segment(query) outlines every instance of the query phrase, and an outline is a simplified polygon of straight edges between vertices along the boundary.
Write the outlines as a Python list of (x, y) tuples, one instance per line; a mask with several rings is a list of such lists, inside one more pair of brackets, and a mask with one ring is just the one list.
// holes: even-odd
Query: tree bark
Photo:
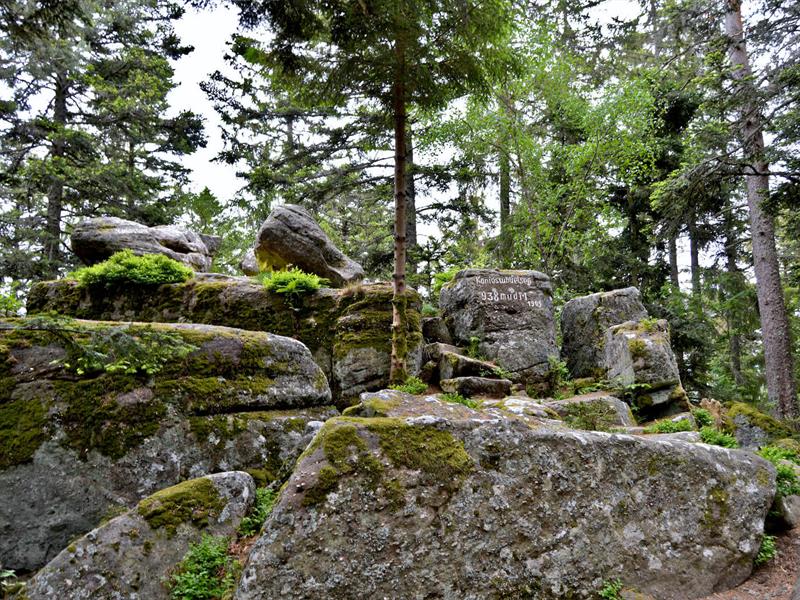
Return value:
[(765, 358), (765, 372), (769, 399), (784, 418), (797, 418), (798, 411), (791, 350), (791, 336), (785, 304), (775, 243), (774, 223), (771, 215), (765, 210), (764, 203), (769, 194), (769, 166), (764, 157), (764, 142), (762, 120), (744, 38), (740, 0), (726, 0), (725, 31), (728, 38), (728, 55), (734, 69), (733, 75), (742, 104), (739, 126), (747, 172), (745, 176), (750, 220), (755, 275)]
[(395, 159), (394, 180), (395, 212), (395, 228), (394, 251), (395, 269), (393, 279), (393, 300), (392, 343), (390, 369), (390, 381), (394, 383), (403, 382), (407, 377), (405, 361), (406, 351), (406, 312), (405, 283), (407, 216), (406, 151), (407, 116), (406, 109), (406, 53), (404, 34), (400, 28), (395, 40), (395, 74), (392, 89), (392, 106), (394, 126)]
[(698, 307), (701, 307), (701, 276), (699, 260), (699, 245), (697, 227), (695, 218), (692, 214), (688, 224), (688, 229), (690, 244), (690, 265), (692, 288), (692, 297)]
[(680, 289), (677, 244), (677, 232), (669, 234), (668, 244), (669, 254), (670, 276), (670, 281), (673, 287)]
[(409, 123), (406, 130), (405, 145), (405, 155), (406, 201), (406, 272), (414, 274), (417, 272), (417, 266), (415, 250), (417, 246), (417, 234), (416, 193), (413, 169), (414, 162), (412, 129)]
[[(64, 182), (61, 176), (56, 174), (51, 174), (47, 195), (47, 211), (43, 249), (45, 258), (45, 264), (44, 275), (49, 278), (55, 278), (62, 263), (61, 248), (61, 226), (63, 206), (63, 194)], [(51, 164), (58, 171), (62, 166), (58, 164), (65, 155), (66, 147), (63, 130), (67, 122), (67, 106), (68, 82), (65, 74), (59, 72), (56, 76), (53, 121), (58, 129), (50, 150)]]
[(499, 172), (500, 179), (499, 183), (500, 221), (500, 263), (503, 268), (511, 268), (511, 243), (509, 227), (510, 207), (510, 185), (511, 181), (510, 170), (510, 161), (507, 151), (504, 147), (500, 152), (499, 161)]
[[(725, 245), (726, 267), (730, 284), (727, 291), (730, 296), (737, 294), (740, 283), (743, 287), (745, 282), (737, 263), (737, 250), (738, 242), (734, 228), (733, 217), (731, 210), (726, 210), (723, 220), (725, 235)], [(741, 337), (736, 328), (736, 316), (735, 311), (731, 306), (727, 311), (726, 318), (729, 335), (729, 343), (730, 367), (732, 376), (736, 385), (741, 387), (745, 385), (741, 367)]]

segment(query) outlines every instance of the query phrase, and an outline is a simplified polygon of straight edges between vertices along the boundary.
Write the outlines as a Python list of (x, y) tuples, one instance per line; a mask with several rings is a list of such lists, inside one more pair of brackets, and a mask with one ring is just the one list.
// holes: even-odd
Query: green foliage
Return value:
[(403, 384), (393, 385), (389, 388), (411, 394), (418, 395), (423, 394), (428, 388), (427, 384), (417, 377), (411, 376), (407, 378)]
[(131, 284), (146, 285), (157, 285), (171, 283), (181, 283), (193, 277), (194, 273), (192, 269), (166, 256), (159, 254), (136, 255), (130, 250), (123, 250), (112, 255), (108, 260), (89, 267), (84, 267), (73, 272), (69, 275), (79, 281), (80, 285), (113, 287)]
[(12, 595), (24, 589), (24, 582), (19, 581), (14, 570), (4, 569), (0, 568), (0, 589), (3, 593), (5, 598), (7, 593), (11, 595), (8, 597), (15, 597)]
[(713, 426), (713, 418), (709, 411), (705, 409), (701, 408), (693, 408), (691, 412), (699, 428), (710, 426)]
[(598, 594), (603, 600), (622, 600), (622, 593), (623, 585), (620, 579), (616, 579), (614, 580), (605, 582)]
[(434, 317), (439, 315), (439, 310), (433, 305), (428, 303), (424, 303), (422, 307), (421, 316), (424, 317)]
[(681, 419), (677, 421), (665, 420), (657, 422), (645, 428), (646, 433), (674, 433), (687, 431), (691, 431), (693, 428), (689, 419)]
[(455, 277), (455, 275), (462, 269), (455, 267), (445, 271), (434, 273), (433, 278), (432, 293), (431, 297), (434, 301), (438, 302), (442, 287), (452, 281)]
[(705, 426), (700, 429), (700, 435), (702, 442), (712, 445), (716, 445), (728, 448), (738, 448), (738, 444), (734, 436), (722, 432), (711, 426)]
[(764, 534), (762, 541), (754, 562), (755, 566), (760, 566), (774, 559), (777, 555), (776, 536), (768, 535)]
[(800, 465), (800, 458), (794, 451), (775, 446), (765, 446), (758, 451), (758, 454), (773, 464), (776, 469), (776, 479), (777, 495), (783, 497), (800, 494), (800, 482), (791, 464), (785, 464), (788, 462)]
[(571, 392), (571, 387), (570, 374), (566, 362), (561, 360), (554, 356), (548, 356), (548, 371), (547, 378), (549, 387), (554, 396), (558, 399), (563, 397), (562, 388), (569, 387)]
[(256, 490), (256, 501), (251, 513), (244, 517), (240, 523), (238, 530), (239, 535), (243, 537), (248, 537), (258, 533), (272, 510), (278, 495), (274, 490), (267, 488), (260, 488)]
[(473, 409), (478, 407), (478, 403), (470, 398), (467, 398), (460, 394), (456, 392), (451, 392), (449, 393), (443, 393), (439, 395), (441, 399), (447, 402), (458, 403)]
[(471, 336), (466, 350), (467, 355), (471, 358), (477, 359), (481, 359), (483, 358), (480, 352), (479, 347), (481, 342), (481, 338), (476, 336)]
[(0, 292), (0, 316), (7, 317), (17, 316), (24, 305), (18, 296), (17, 293), (19, 286), (17, 282), (12, 282), (7, 292)]
[(296, 267), (285, 270), (261, 273), (260, 278), (267, 290), (275, 293), (284, 295), (293, 301), (299, 300), (303, 296), (315, 292), (329, 283), (328, 279), (322, 278), (315, 274), (309, 274)]
[(223, 597), (234, 589), (235, 577), (238, 567), (234, 560), (227, 552), (228, 540), (223, 537), (214, 537), (204, 534), (200, 542), (191, 545), (188, 552), (178, 565), (169, 582), (170, 596), (171, 600), (215, 600)]
[(495, 366), (492, 374), (499, 378), (511, 380), (513, 379), (513, 373), (507, 370), (500, 366)]

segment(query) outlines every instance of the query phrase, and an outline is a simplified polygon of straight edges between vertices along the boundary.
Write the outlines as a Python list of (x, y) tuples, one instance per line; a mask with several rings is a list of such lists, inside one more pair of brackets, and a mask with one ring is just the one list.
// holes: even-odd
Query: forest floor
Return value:
[(792, 593), (795, 584), (800, 576), (800, 528), (796, 528), (778, 537), (776, 541), (778, 553), (775, 559), (755, 570), (747, 580), (735, 588), (708, 596), (701, 600), (793, 600)]

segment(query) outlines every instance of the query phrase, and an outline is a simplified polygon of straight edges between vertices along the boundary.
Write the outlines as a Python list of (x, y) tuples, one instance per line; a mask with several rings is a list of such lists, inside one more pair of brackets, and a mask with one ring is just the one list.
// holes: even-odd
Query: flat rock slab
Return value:
[(571, 397), (563, 400), (546, 402), (545, 406), (558, 414), (569, 424), (579, 424), (581, 429), (596, 429), (604, 431), (616, 427), (634, 427), (636, 423), (629, 406), (621, 400), (613, 396), (600, 392)]
[(545, 274), (536, 271), (469, 269), (457, 273), (453, 281), (443, 287), (439, 302), (445, 321), (457, 344), (467, 346), (477, 341), (478, 353), (514, 375), (514, 381), (539, 382), (545, 379), (549, 369), (549, 357), (559, 357), (556, 344), (551, 282)]
[(450, 379), (458, 377), (498, 377), (496, 366), (491, 363), (466, 356), (459, 353), (445, 351), (440, 354), (439, 361), (439, 376), (440, 380)]
[(82, 221), (75, 226), (71, 236), (71, 246), (73, 251), (84, 263), (91, 265), (104, 261), (116, 252), (127, 249), (138, 255), (147, 254), (163, 254), (194, 269), (202, 272), (211, 270), (213, 256), (220, 245), (221, 239), (215, 236), (205, 236), (184, 228), (172, 225), (149, 227), (135, 222), (114, 217), (99, 217)]
[(449, 379), (440, 380), (440, 386), (443, 391), (449, 393), (457, 393), (466, 397), (475, 397), (502, 398), (511, 394), (512, 382), (507, 379), (496, 379), (474, 376), (468, 376)]
[(363, 268), (338, 249), (306, 210), (296, 205), (286, 204), (275, 208), (261, 227), (256, 240), (255, 252), (259, 265), (262, 269), (275, 270), (282, 269), (290, 265), (296, 266), (306, 272), (316, 274), (329, 280), (333, 287), (340, 287), (362, 280), (365, 275)]
[(64, 549), (28, 582), (25, 590), (28, 600), (106, 600), (129, 599), (166, 600), (171, 596), (165, 583), (171, 571), (182, 559), (192, 543), (200, 542), (202, 534), (231, 537), (255, 500), (255, 484), (251, 476), (243, 472), (227, 472), (189, 481), (161, 491), (139, 503), (138, 507), (96, 528)]
[(448, 344), (453, 344), (452, 337), (442, 317), (437, 316), (435, 317), (426, 317), (422, 319), (422, 328), (424, 340), (429, 343), (434, 343), (438, 342)]
[(630, 287), (622, 289), (598, 293), (572, 299), (564, 305), (561, 315), (561, 327), (563, 339), (561, 353), (573, 378), (592, 377), (600, 379), (605, 377), (604, 354), (604, 341), (606, 330), (610, 326), (646, 318), (647, 313), (637, 288)]
[[(518, 420), (471, 411), (465, 417), (428, 414), (405, 418), (336, 418), (328, 421), (297, 465), (248, 560), (235, 596), (240, 600), (283, 598), (435, 598), (473, 600), (498, 597), (593, 598), (605, 582), (620, 578), (626, 586), (663, 600), (695, 598), (736, 585), (749, 575), (762, 537), (764, 519), (775, 491), (775, 468), (752, 453), (703, 445), (590, 432), (557, 432), (531, 429)], [(431, 403), (422, 398), (420, 412)]]

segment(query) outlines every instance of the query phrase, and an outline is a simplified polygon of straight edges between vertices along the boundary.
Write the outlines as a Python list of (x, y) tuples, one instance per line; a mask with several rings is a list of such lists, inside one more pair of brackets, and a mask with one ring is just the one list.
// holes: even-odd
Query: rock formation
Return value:
[(100, 217), (82, 221), (75, 226), (71, 236), (72, 251), (87, 265), (92, 265), (105, 260), (118, 251), (129, 249), (136, 254), (163, 254), (192, 268), (196, 271), (203, 272), (210, 270), (213, 256), (218, 249), (221, 241), (218, 237), (198, 234), (187, 229), (172, 225), (149, 227), (135, 222), (113, 217)]
[(255, 247), (255, 253), (261, 267), (273, 270), (284, 268), (289, 265), (296, 266), (306, 272), (316, 274), (329, 280), (332, 287), (340, 287), (362, 280), (365, 275), (362, 267), (339, 250), (314, 220), (309, 213), (299, 206), (288, 204), (275, 208), (263, 224), (258, 234)]

